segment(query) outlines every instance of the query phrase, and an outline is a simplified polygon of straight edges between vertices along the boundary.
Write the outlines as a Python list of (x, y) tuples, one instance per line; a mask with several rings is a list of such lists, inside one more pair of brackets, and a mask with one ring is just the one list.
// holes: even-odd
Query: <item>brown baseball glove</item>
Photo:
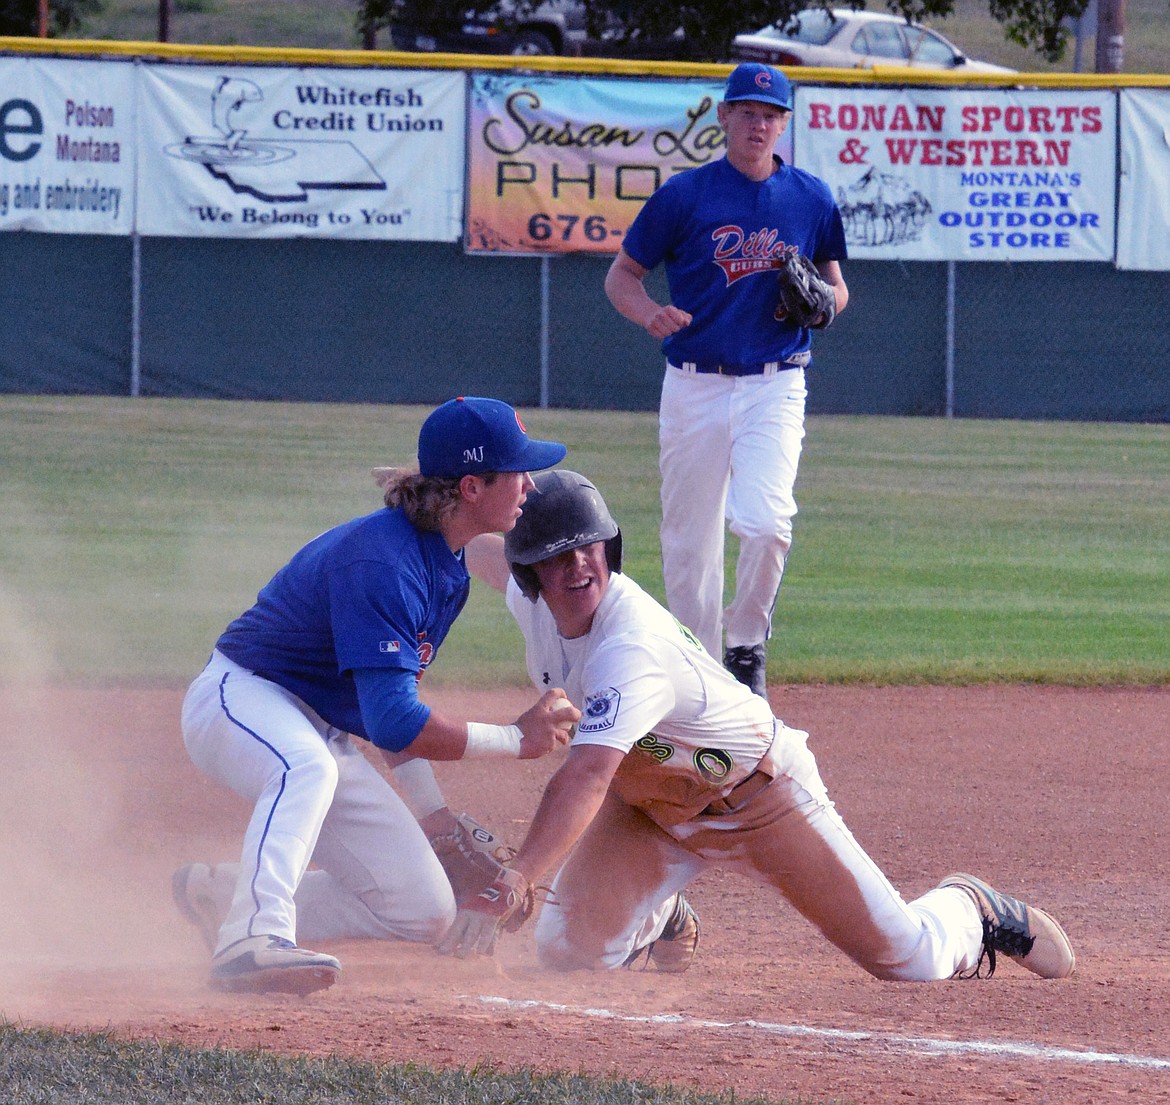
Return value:
[(454, 923), (436, 947), (442, 955), (454, 952), (462, 959), (472, 952), (488, 955), (493, 953), (500, 931), (516, 932), (531, 916), (536, 906), (536, 890), (519, 871), (503, 866), (498, 878), (489, 886), (460, 905)]
[(820, 274), (812, 262), (805, 256), (793, 252), (786, 255), (784, 262), (778, 271), (779, 288), (774, 317), (779, 321), (789, 321), (798, 326), (822, 329), (830, 325), (836, 315), (836, 300), (833, 288)]
[(504, 869), (503, 864), (514, 854), (514, 850), (501, 843), (494, 834), (466, 813), (460, 813), (453, 828), (430, 838), (431, 845), (449, 879), (457, 903), (461, 905), (468, 899), (483, 891), (499, 878)]

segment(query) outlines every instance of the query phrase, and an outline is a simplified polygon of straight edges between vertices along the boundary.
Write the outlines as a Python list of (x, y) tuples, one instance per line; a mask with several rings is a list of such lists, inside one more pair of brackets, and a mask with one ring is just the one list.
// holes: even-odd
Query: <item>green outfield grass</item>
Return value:
[[(1162, 683), (1170, 679), (1170, 426), (851, 417), (811, 417), (797, 493), (801, 512), (769, 652), (769, 677), (774, 682), (937, 682), (1030, 681), (1071, 684)], [(380, 505), (370, 467), (411, 461), (424, 408), (412, 407), (0, 396), (0, 679), (185, 683), (201, 666), (215, 638), (293, 551), (323, 528)], [(650, 413), (524, 411), (530, 432), (569, 443), (568, 464), (597, 481), (625, 533), (627, 571), (662, 598), (657, 532), (656, 418)], [(524, 683), (520, 638), (496, 593), (478, 587), (427, 682)]]

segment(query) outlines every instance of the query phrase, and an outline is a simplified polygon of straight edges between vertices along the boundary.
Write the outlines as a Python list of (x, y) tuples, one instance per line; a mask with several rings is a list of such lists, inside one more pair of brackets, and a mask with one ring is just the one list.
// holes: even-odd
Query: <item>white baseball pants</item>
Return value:
[(450, 885), (424, 834), (402, 800), (346, 733), (329, 726), (298, 697), (214, 652), (206, 669), (191, 683), (182, 707), (182, 729), (185, 745), (196, 766), (255, 805), (244, 840), (230, 911), (221, 929), (217, 952), (248, 936), (272, 934), (297, 942), (362, 937), (435, 942), (455, 919), (455, 904)]
[[(667, 365), (661, 397), (659, 433), (662, 513), (660, 537), (667, 604), (672, 613), (697, 635), (711, 655), (722, 658), (724, 622), (727, 647), (759, 644), (770, 637), (772, 612), (792, 539), (793, 519), (797, 512), (793, 491), (803, 442), (806, 393), (804, 369), (794, 368), (764, 376), (734, 377), (689, 372)], [(725, 522), (740, 541), (735, 596), (723, 614)]]
[(701, 816), (667, 830), (611, 794), (553, 881), (551, 894), (538, 919), (535, 936), (542, 963), (557, 970), (619, 968), (632, 952), (661, 934), (674, 896), (710, 865), (736, 872), (774, 887), (833, 944), (876, 978), (904, 981), (940, 980), (976, 967), (982, 951), (982, 921), (971, 896), (957, 887), (934, 889), (908, 904), (855, 840), (830, 801), (803, 732), (781, 727), (789, 766), (737, 810), (720, 816)]

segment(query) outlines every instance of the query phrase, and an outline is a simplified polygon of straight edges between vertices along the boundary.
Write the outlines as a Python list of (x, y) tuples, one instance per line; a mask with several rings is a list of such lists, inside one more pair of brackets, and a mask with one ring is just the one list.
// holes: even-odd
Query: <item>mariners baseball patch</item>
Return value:
[(611, 687), (586, 697), (582, 718), (578, 726), (578, 733), (597, 733), (613, 727), (616, 721), (620, 703), (620, 692)]

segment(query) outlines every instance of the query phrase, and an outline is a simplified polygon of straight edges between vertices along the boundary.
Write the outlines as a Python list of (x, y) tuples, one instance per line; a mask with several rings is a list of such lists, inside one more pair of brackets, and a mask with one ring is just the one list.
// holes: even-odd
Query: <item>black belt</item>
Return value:
[(713, 361), (693, 361), (669, 362), (671, 366), (686, 373), (713, 374), (735, 377), (775, 374), (781, 372), (805, 367), (811, 362), (811, 351), (806, 350), (788, 356), (782, 360), (747, 364), (737, 364)]
[(677, 366), (684, 371), (693, 372), (701, 374), (716, 374), (735, 377), (762, 375), (766, 372), (776, 372), (783, 368), (796, 367), (785, 365), (781, 360), (761, 363), (749, 364), (731, 364), (716, 362), (682, 362)]

